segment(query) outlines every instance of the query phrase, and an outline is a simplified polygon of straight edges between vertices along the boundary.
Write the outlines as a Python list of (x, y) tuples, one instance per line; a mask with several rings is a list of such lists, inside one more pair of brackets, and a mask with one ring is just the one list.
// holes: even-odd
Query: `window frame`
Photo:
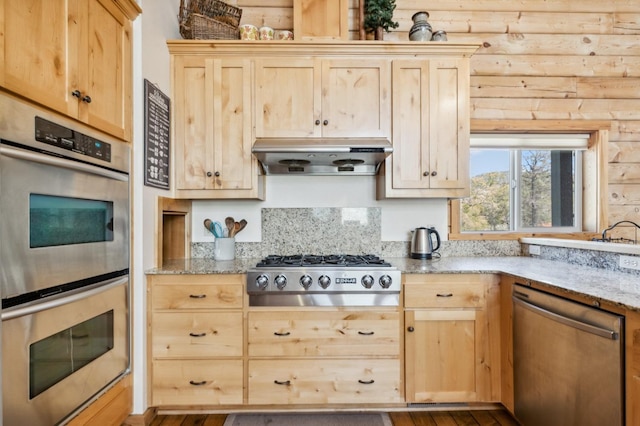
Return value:
[(554, 230), (547, 232), (542, 231), (528, 232), (509, 231), (501, 232), (481, 232), (473, 233), (460, 231), (460, 213), (461, 203), (459, 199), (449, 199), (449, 240), (515, 240), (526, 237), (566, 238), (588, 240), (599, 235), (599, 230), (603, 229), (607, 221), (608, 206), (607, 199), (607, 159), (608, 135), (611, 125), (610, 121), (570, 120), (471, 120), (471, 134), (502, 134), (506, 133), (513, 134), (563, 134), (589, 133), (589, 137), (587, 150), (583, 152), (582, 181), (582, 199), (583, 203), (582, 214), (582, 231), (561, 233)]

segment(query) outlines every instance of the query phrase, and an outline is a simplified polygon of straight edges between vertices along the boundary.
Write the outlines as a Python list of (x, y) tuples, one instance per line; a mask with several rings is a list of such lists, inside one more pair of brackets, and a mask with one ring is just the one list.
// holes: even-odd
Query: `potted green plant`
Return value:
[(400, 25), (393, 19), (393, 13), (396, 7), (395, 0), (365, 0), (365, 13), (364, 26), (365, 30), (374, 32), (376, 40), (383, 40), (383, 30), (389, 32), (390, 28), (396, 28)]

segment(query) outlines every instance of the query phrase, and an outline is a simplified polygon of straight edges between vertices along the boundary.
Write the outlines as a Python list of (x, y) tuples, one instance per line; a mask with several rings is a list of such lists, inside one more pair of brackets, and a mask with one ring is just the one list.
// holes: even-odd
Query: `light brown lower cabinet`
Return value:
[(150, 406), (239, 405), (244, 401), (244, 327), (243, 316), (245, 275), (221, 275), (151, 275), (147, 277), (148, 303), (148, 318), (150, 397)]
[(500, 401), (500, 335), (499, 276), (489, 274), (408, 274), (403, 276), (405, 317), (405, 374), (407, 402), (479, 402)]
[(379, 359), (364, 358), (360, 359), (278, 359), (250, 360), (248, 372), (249, 404), (375, 404), (398, 403), (403, 402), (400, 389), (400, 364), (398, 359)]
[(294, 309), (259, 308), (248, 313), (248, 403), (252, 405), (273, 404), (277, 405), (322, 404), (390, 404), (403, 402), (400, 354), (400, 329), (399, 312), (397, 308), (367, 308), (361, 309), (319, 308), (315, 307)]

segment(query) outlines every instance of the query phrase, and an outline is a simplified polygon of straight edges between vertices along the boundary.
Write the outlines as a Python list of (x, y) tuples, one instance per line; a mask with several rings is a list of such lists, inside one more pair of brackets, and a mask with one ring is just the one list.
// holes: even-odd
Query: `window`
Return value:
[(539, 233), (543, 232), (562, 233), (583, 231), (583, 152), (587, 151), (590, 134), (570, 135), (528, 134), (519, 135), (484, 134), (471, 136), (470, 165), (470, 196), (459, 201), (459, 233)]

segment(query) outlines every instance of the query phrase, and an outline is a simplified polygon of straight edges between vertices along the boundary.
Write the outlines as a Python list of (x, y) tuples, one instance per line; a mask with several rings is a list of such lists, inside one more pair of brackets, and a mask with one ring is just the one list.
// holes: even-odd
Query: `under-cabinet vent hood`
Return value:
[(308, 138), (304, 139), (260, 138), (255, 141), (252, 151), (263, 167), (265, 174), (320, 175), (376, 175), (381, 164), (393, 151), (391, 143), (386, 138)]

